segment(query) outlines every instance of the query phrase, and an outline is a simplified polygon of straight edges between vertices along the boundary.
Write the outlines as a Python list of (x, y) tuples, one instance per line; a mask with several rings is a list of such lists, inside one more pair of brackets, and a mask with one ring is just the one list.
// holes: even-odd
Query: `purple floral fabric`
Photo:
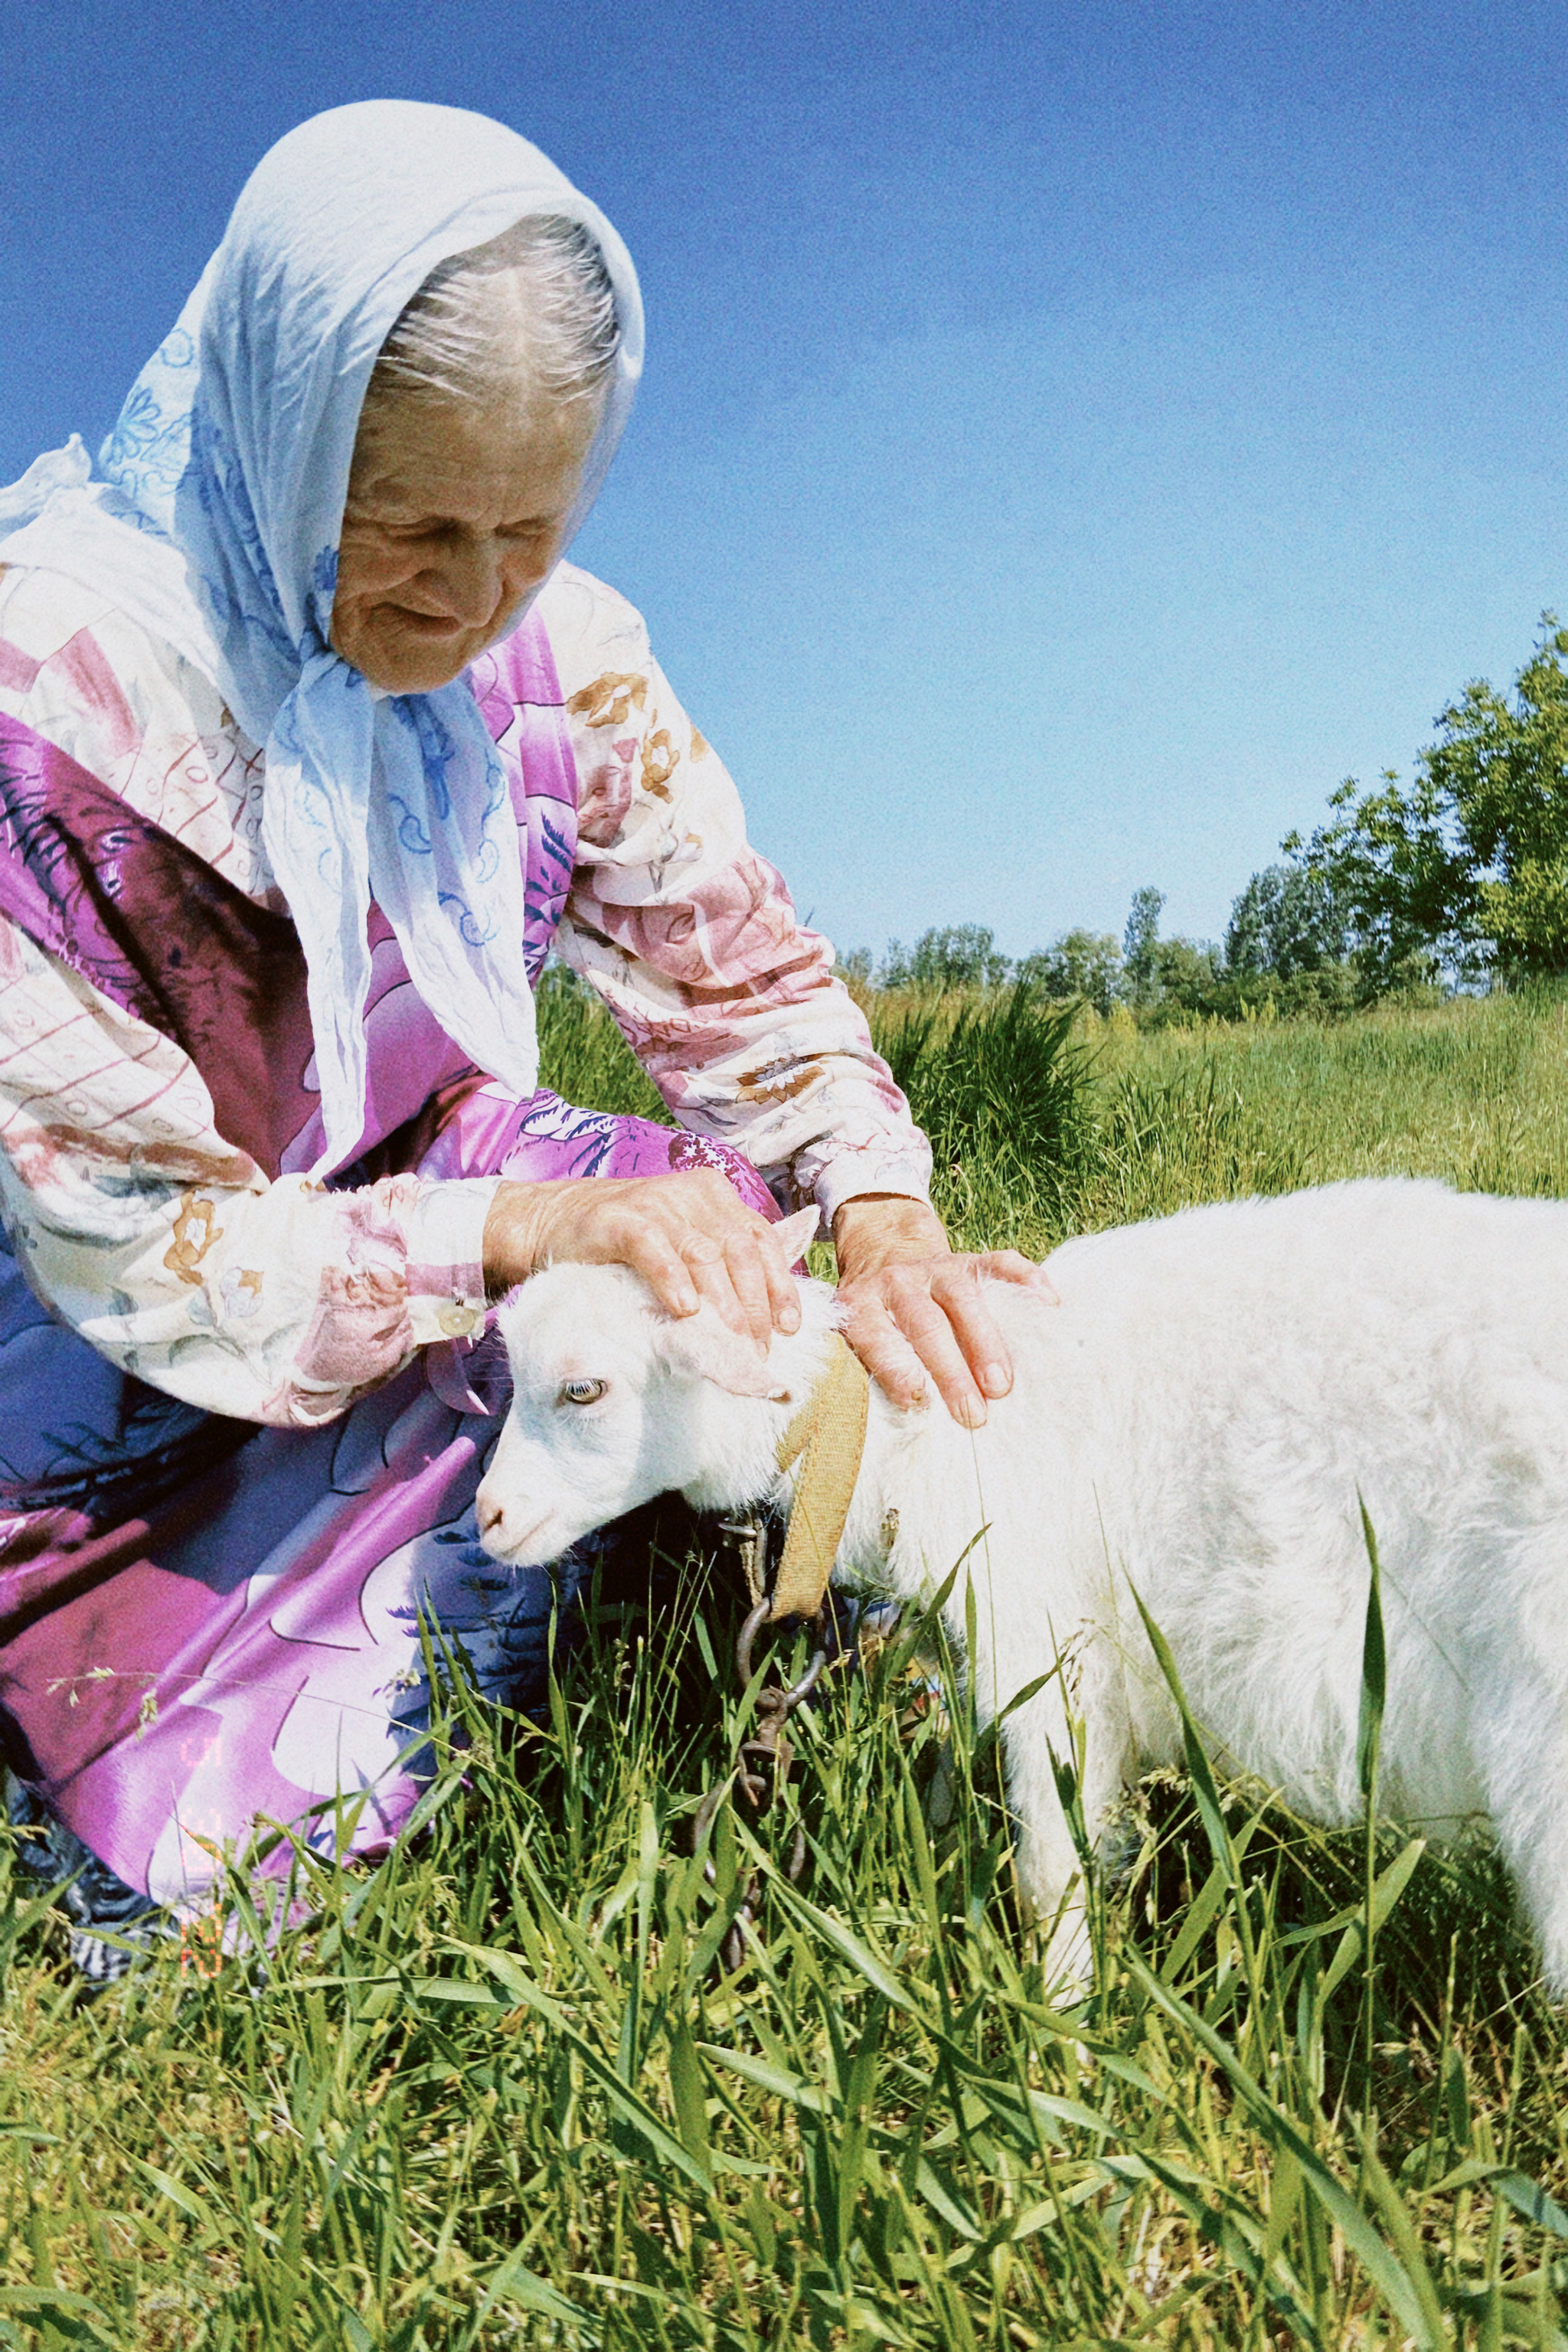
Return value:
[[(777, 1211), (755, 1168), (719, 1141), (569, 1106), (547, 1092), (521, 1102), (476, 1073), (420, 1003), (390, 932), (373, 914), (367, 1118), (356, 1160), (337, 1178), (345, 1259), (323, 1275), (314, 1316), (265, 1428), (221, 1418), (110, 1361), (37, 1297), (16, 1256), (0, 1251), (0, 1723), (11, 1767), (53, 1813), (128, 1884), (183, 1910), (201, 1906), (224, 1858), (272, 1822), (324, 1852), (371, 1853), (394, 1837), (417, 1796), (419, 1737), (428, 1708), (420, 1621), (461, 1648), (483, 1689), (510, 1697), (535, 1677), (557, 1592), (542, 1572), (502, 1570), (479, 1546), (472, 1503), (505, 1397), (504, 1366), (474, 1296), (479, 1270), (419, 1259), (422, 1205), (474, 1179), (650, 1174), (697, 1165), (719, 1167), (762, 1214)], [(22, 936), (175, 1047), (205, 1081), (233, 1160), (283, 1186), (321, 1148), (301, 958), (289, 924), (28, 728), (0, 712), (0, 909)], [(577, 850), (576, 772), (548, 636), (535, 619), (473, 673), (472, 687), (510, 772), (527, 887), (529, 968), (536, 977), (565, 907)], [(188, 1263), (195, 1293), (218, 1215), (197, 1181), (185, 1188), (166, 1264)], [(193, 1172), (148, 1167), (144, 1144), (122, 1164), (126, 1188)]]

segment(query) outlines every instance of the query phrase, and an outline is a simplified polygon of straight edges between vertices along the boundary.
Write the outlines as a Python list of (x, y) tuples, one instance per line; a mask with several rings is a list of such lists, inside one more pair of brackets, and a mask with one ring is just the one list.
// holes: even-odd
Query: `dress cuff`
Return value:
[(403, 1214), (407, 1248), (406, 1276), (409, 1322), (414, 1343), (422, 1346), (475, 1334), (483, 1327), (486, 1312), (482, 1242), (484, 1227), (500, 1177), (425, 1181), (413, 1205)]
[(913, 1198), (930, 1206), (931, 1156), (921, 1139), (920, 1145), (908, 1149), (846, 1146), (824, 1157), (815, 1173), (810, 1194), (820, 1209), (826, 1229), (829, 1229), (838, 1208), (847, 1200), (870, 1194), (882, 1194)]

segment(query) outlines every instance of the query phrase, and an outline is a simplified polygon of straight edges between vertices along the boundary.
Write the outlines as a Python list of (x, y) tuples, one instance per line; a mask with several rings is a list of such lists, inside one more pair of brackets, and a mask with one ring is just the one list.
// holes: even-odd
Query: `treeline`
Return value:
[(1141, 1023), (1292, 1012), (1340, 1013), (1393, 995), (1432, 997), (1457, 987), (1518, 984), (1568, 974), (1568, 632), (1550, 613), (1509, 697), (1477, 680), (1437, 716), (1438, 740), (1418, 753), (1410, 782), (1387, 770), (1372, 791), (1348, 778), (1331, 797), (1329, 819), (1308, 836), (1288, 835), (1279, 861), (1254, 874), (1234, 903), (1223, 943), (1159, 936), (1163, 895), (1151, 886), (1136, 892), (1122, 938), (1076, 928), (1018, 961), (1001, 954), (988, 928), (972, 924), (930, 929), (909, 950), (894, 940), (879, 961), (863, 950), (840, 960), (847, 978), (885, 990), (976, 990), (1020, 981), (1050, 1000), (1080, 999), (1103, 1015), (1122, 1005)]

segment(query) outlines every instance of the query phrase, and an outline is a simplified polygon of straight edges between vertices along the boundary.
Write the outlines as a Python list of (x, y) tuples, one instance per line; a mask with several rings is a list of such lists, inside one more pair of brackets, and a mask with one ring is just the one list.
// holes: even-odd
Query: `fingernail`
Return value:
[(1007, 1377), (1003, 1365), (992, 1361), (982, 1368), (980, 1375), (980, 1385), (988, 1398), (999, 1398), (1007, 1392)]
[(792, 1333), (798, 1329), (801, 1320), (799, 1307), (792, 1302), (787, 1302), (782, 1309), (779, 1318), (779, 1328), (786, 1333)]
[(963, 1400), (959, 1417), (963, 1424), (971, 1429), (977, 1429), (984, 1424), (987, 1417), (984, 1402), (979, 1397), (969, 1397)]

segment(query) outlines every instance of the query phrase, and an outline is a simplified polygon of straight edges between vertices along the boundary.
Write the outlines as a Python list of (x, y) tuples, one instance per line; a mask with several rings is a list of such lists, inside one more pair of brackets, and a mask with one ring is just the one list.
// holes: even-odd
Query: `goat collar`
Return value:
[(864, 1367), (839, 1332), (831, 1334), (827, 1370), (782, 1435), (777, 1451), (778, 1468), (784, 1473), (799, 1459), (801, 1465), (768, 1615), (773, 1622), (790, 1616), (812, 1618), (819, 1612), (846, 1524), (863, 1455), (868, 1412), (868, 1378)]

